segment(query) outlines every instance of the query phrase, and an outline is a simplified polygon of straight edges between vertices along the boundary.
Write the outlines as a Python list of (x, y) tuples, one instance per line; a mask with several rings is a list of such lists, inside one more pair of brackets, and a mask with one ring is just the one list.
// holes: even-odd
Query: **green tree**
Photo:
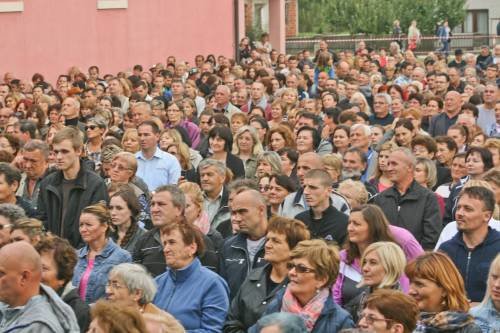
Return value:
[(421, 33), (428, 34), (434, 33), (437, 22), (447, 19), (451, 28), (463, 22), (466, 13), (465, 8), (466, 0), (401, 0), (397, 1), (387, 0), (356, 0), (352, 1), (340, 0), (299, 0), (299, 32), (316, 33), (331, 33), (348, 32), (352, 34), (364, 33), (369, 34), (385, 34), (391, 32), (392, 24), (395, 19), (400, 19), (402, 29), (406, 32), (412, 20), (416, 20)]

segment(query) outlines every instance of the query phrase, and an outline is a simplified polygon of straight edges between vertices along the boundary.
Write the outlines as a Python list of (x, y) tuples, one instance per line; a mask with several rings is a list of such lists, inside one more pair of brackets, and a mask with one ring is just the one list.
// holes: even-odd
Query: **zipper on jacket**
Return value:
[(473, 251), (469, 250), (468, 251), (466, 266), (465, 283), (466, 289), (467, 289), (469, 277), (469, 271), (470, 263), (472, 252)]

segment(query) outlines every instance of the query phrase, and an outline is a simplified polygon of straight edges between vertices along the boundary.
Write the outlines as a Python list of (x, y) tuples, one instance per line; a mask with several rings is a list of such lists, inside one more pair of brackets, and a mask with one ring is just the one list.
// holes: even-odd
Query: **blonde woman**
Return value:
[(386, 241), (373, 243), (366, 248), (361, 258), (362, 279), (358, 286), (361, 287), (368, 287), (361, 295), (359, 304), (356, 312), (352, 312), (353, 317), (359, 317), (360, 312), (364, 307), (364, 303), (369, 295), (378, 289), (394, 289), (398, 290), (401, 288), (399, 281), (404, 272), (406, 264), (406, 259), (405, 254), (399, 245), (394, 242)]
[(255, 176), (257, 165), (257, 156), (264, 151), (256, 130), (251, 126), (246, 125), (239, 128), (235, 135), (233, 143), (232, 153), (237, 156), (243, 161), (245, 169), (245, 178), (251, 178)]

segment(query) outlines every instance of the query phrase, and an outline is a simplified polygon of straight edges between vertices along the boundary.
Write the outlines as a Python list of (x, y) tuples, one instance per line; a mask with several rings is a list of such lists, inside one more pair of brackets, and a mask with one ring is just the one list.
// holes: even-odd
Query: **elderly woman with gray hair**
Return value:
[(283, 172), (282, 168), (281, 159), (278, 153), (273, 151), (267, 151), (260, 153), (257, 157), (256, 177), (259, 178), (266, 174), (270, 175), (277, 174), (282, 174)]
[(169, 317), (171, 322), (173, 321), (177, 324), (176, 331), (184, 332), (183, 326), (169, 314), (154, 305), (152, 301), (156, 293), (157, 289), (156, 283), (143, 266), (137, 264), (127, 263), (123, 263), (114, 267), (110, 272), (108, 276), (108, 281), (106, 285), (106, 295), (108, 300), (117, 302), (128, 303), (132, 306), (136, 307), (143, 314), (159, 315), (163, 317)]

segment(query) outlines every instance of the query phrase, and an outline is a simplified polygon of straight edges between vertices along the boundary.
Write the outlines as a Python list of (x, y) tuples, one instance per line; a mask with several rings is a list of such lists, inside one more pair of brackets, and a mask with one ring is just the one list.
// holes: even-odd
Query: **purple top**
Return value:
[[(347, 253), (345, 249), (340, 252), (341, 267), (336, 281), (332, 287), (332, 293), (334, 301), (339, 305), (343, 305), (342, 294), (342, 288), (345, 275), (347, 271), (351, 272), (350, 278), (354, 280), (358, 280), (352, 276), (358, 274), (359, 282), (361, 279), (361, 275), (360, 258), (356, 258), (351, 265), (347, 264)], [(410, 261), (422, 254), (424, 250), (415, 238), (410, 232), (403, 228), (391, 225), (389, 227), (392, 234), (395, 239), (401, 247), (405, 254), (407, 261)], [(409, 289), (409, 281), (405, 274), (403, 274), (400, 279), (401, 290), (406, 293)]]
[[(200, 142), (200, 133), (201, 131), (199, 127), (195, 124), (191, 122), (184, 120), (183, 120), (177, 125), (185, 129), (191, 141), (191, 148), (194, 148), (198, 146)], [(176, 127), (171, 124), (167, 122), (167, 127), (171, 128)]]

